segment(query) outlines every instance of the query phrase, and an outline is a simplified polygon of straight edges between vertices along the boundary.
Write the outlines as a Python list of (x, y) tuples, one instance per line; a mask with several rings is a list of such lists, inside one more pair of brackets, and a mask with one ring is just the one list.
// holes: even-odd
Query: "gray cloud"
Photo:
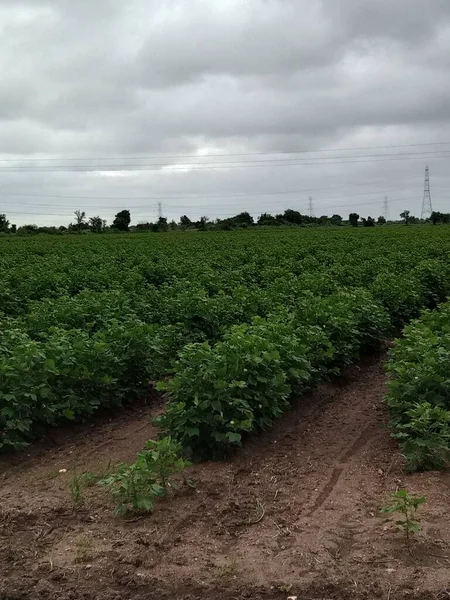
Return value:
[[(224, 216), (246, 208), (255, 214), (295, 207), (306, 210), (308, 194), (314, 195), (316, 212), (358, 212), (379, 215), (384, 194), (390, 194), (392, 215), (407, 207), (419, 215), (424, 165), (430, 162), (433, 200), (437, 209), (446, 210), (448, 145), (339, 152), (322, 152), (331, 148), (357, 148), (450, 141), (450, 3), (446, 0), (398, 0), (391, 2), (376, 0), (206, 0), (186, 1), (103, 0), (0, 0), (0, 158), (21, 162), (0, 162), (0, 212), (6, 212), (14, 222), (67, 223), (76, 207), (111, 218), (118, 209), (130, 207), (134, 221), (155, 217), (157, 200), (161, 199), (168, 218), (178, 218), (180, 214)], [(210, 158), (234, 163), (225, 168), (204, 168), (209, 161), (196, 159), (197, 155), (294, 151), (311, 149), (322, 153), (311, 154)], [(69, 172), (51, 167), (80, 164), (90, 171), (101, 164), (123, 166), (121, 172)], [(193, 154), (193, 158), (153, 159), (169, 155)], [(172, 163), (175, 168), (157, 167), (155, 163)], [(196, 160), (202, 165), (179, 168)], [(112, 157), (109, 161), (89, 160), (96, 157)], [(56, 159), (32, 163), (36, 157)], [(397, 161), (384, 156), (398, 152)]]

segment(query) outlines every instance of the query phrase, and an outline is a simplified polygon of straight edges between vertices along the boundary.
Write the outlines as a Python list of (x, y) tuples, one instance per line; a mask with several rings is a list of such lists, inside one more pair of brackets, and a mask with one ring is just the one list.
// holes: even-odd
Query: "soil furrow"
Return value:
[[(134, 520), (114, 518), (108, 498), (97, 486), (85, 489), (83, 507), (73, 508), (68, 487), (73, 470), (100, 472), (110, 463), (130, 460), (156, 431), (147, 421), (159, 409), (148, 408), (119, 413), (95, 425), (55, 431), (51, 441), (38, 443), (21, 457), (3, 457), (0, 496), (0, 598), (118, 599), (171, 598), (285, 598), (290, 596), (336, 599), (386, 597), (390, 589), (390, 599), (438, 597), (447, 587), (450, 562), (443, 557), (450, 555), (448, 474), (430, 473), (405, 477), (401, 470), (402, 461), (385, 425), (388, 420), (382, 403), (385, 388), (384, 355), (368, 358), (347, 370), (344, 376), (300, 398), (272, 430), (247, 440), (243, 448), (227, 461), (193, 466), (188, 472), (196, 488), (185, 487), (168, 500), (157, 503), (155, 514)], [(410, 555), (391, 521), (378, 513), (389, 492), (401, 485), (428, 498), (421, 512), (423, 530)]]

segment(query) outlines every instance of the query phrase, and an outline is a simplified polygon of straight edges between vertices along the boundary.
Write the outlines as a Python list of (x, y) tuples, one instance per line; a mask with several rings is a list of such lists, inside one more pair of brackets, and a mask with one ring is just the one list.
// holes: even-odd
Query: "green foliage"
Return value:
[(355, 288), (351, 290), (340, 291), (325, 297), (313, 297), (305, 299), (295, 307), (296, 314), (301, 321), (319, 326), (333, 349), (331, 362), (332, 366), (341, 368), (351, 363), (359, 356), (361, 351), (370, 347), (388, 334), (390, 327), (389, 316), (366, 290)]
[(407, 460), (406, 469), (413, 471), (418, 470), (443, 469), (449, 464), (450, 450), (450, 303), (441, 305), (441, 310), (433, 312), (426, 311), (421, 318), (407, 327), (403, 338), (398, 340), (391, 354), (388, 370), (390, 378), (386, 400), (392, 417), (391, 425), (394, 437), (399, 441), (403, 453)]
[(370, 288), (370, 290), (376, 300), (380, 302), (387, 310), (395, 327), (399, 327), (410, 319), (418, 316), (421, 310), (426, 304), (425, 291), (414, 272), (412, 273), (400, 274), (392, 272), (382, 272), (376, 278)]
[(403, 529), (406, 537), (406, 541), (409, 547), (411, 534), (418, 533), (420, 530), (420, 523), (417, 518), (416, 514), (418, 507), (427, 502), (424, 496), (416, 496), (409, 494), (407, 490), (403, 489), (400, 489), (390, 494), (390, 504), (382, 508), (380, 512), (386, 514), (399, 513), (399, 519), (394, 523), (398, 526)]
[(357, 227), (358, 225), (359, 215), (356, 213), (351, 213), (349, 216), (349, 221), (352, 227)]
[(294, 315), (285, 311), (267, 318), (256, 317), (252, 323), (232, 327), (223, 340), (212, 347), (208, 344), (187, 346), (181, 353), (175, 368), (175, 376), (159, 386), (168, 393), (169, 404), (164, 415), (159, 420), (160, 426), (167, 430), (197, 459), (223, 455), (228, 448), (242, 444), (242, 436), (251, 431), (266, 428), (287, 409), (290, 395), (303, 393), (313, 385), (356, 358), (362, 349), (374, 343), (385, 335), (390, 325), (387, 313), (373, 301), (365, 289), (335, 294), (324, 299), (308, 298), (298, 304)]
[[(198, 454), (221, 453), (240, 442), (244, 434), (268, 425), (289, 406), (288, 396), (301, 393), (340, 370), (425, 308), (438, 306), (449, 294), (449, 265), (450, 240), (445, 227), (403, 227), (393, 225), (372, 230), (337, 227), (326, 229), (284, 229), (283, 223), (310, 225), (296, 210), (272, 218), (281, 228), (256, 231), (246, 215), (241, 216), (249, 228), (209, 234), (207, 220), (192, 225), (205, 231), (183, 235), (168, 233), (163, 236), (127, 235), (1, 236), (0, 251), (0, 448), (20, 448), (47, 428), (68, 420), (84, 420), (101, 407), (117, 406), (148, 395), (155, 381), (174, 373), (174, 390), (169, 390), (171, 420), (179, 410), (176, 439), (181, 439)], [(183, 418), (194, 424), (200, 411), (199, 437), (181, 433)], [(209, 404), (216, 401), (228, 404), (224, 410), (211, 410)], [(177, 389), (176, 382), (185, 381), (185, 391)], [(196, 392), (202, 400), (201, 408), (196, 408)], [(211, 431), (216, 431), (219, 440), (211, 442)], [(427, 394), (422, 400), (436, 404)]]
[(393, 435), (399, 442), (403, 453), (407, 460), (406, 470), (410, 471), (444, 469), (449, 465), (450, 453), (450, 412), (439, 406), (433, 406), (427, 402), (415, 405), (404, 414), (408, 422), (398, 424)]
[(172, 475), (183, 471), (190, 463), (181, 457), (182, 447), (169, 436), (166, 436), (157, 441), (153, 440), (147, 441), (145, 448), (146, 459), (147, 463), (154, 472), (157, 480), (166, 494), (170, 488), (176, 489), (176, 484), (170, 479)]
[(120, 231), (128, 231), (131, 220), (130, 212), (127, 210), (122, 210), (116, 214), (113, 222), (112, 227)]
[(16, 328), (13, 323), (6, 322), (0, 332), (0, 429), (2, 433), (0, 447), (20, 448), (42, 431), (45, 426), (53, 426), (65, 420), (79, 420), (94, 413), (99, 407), (116, 406), (139, 396), (152, 387), (152, 381), (164, 375), (173, 336), (164, 328), (147, 325), (136, 320), (127, 319), (122, 322), (115, 320), (108, 321), (106, 329), (90, 335), (82, 330), (64, 330), (50, 327), (45, 340), (33, 340)]
[(434, 258), (430, 258), (420, 262), (414, 269), (414, 273), (425, 293), (425, 305), (430, 308), (434, 308), (447, 299), (450, 294), (450, 262)]
[(170, 488), (174, 489), (177, 485), (171, 480), (171, 476), (182, 471), (190, 464), (180, 456), (181, 446), (169, 437), (165, 437), (158, 441), (148, 441), (144, 450), (137, 455), (137, 460), (132, 464), (119, 464), (116, 471), (98, 481), (98, 485), (105, 487), (110, 491), (117, 504), (115, 510), (116, 514), (121, 515), (131, 511), (146, 512), (153, 512), (154, 498), (166, 496)]
[(0, 233), (7, 233), (9, 230), (9, 222), (6, 218), (5, 214), (0, 214)]
[(229, 447), (241, 445), (243, 433), (255, 429), (268, 427), (274, 419), (280, 416), (287, 405), (287, 400), (291, 390), (281, 365), (280, 354), (274, 343), (264, 337), (261, 332), (254, 332), (246, 325), (233, 327), (226, 339), (212, 347), (208, 343), (187, 345), (183, 350), (175, 367), (176, 375), (167, 382), (161, 383), (159, 389), (167, 391), (170, 402), (165, 412), (159, 420), (160, 426), (167, 430), (197, 459), (213, 456), (221, 456)]
[(406, 225), (408, 225), (410, 221), (411, 217), (410, 216), (410, 211), (408, 210), (404, 210), (401, 214), (400, 212), (400, 216), (405, 224)]

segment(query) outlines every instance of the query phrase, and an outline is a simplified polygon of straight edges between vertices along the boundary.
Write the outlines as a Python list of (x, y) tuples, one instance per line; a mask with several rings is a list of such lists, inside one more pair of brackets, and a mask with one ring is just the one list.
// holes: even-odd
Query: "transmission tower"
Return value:
[(429, 169), (428, 164), (425, 169), (425, 173), (424, 192), (422, 206), (421, 215), (421, 219), (425, 219), (431, 216), (432, 210), (432, 206), (430, 190)]
[(157, 204), (158, 214), (158, 218), (161, 219), (162, 217), (162, 202), (158, 202)]
[(310, 195), (309, 200), (309, 206), (308, 210), (309, 212), (309, 216), (312, 217), (314, 216), (313, 201), (313, 199)]
[(390, 220), (389, 207), (388, 200), (388, 196), (385, 196), (384, 201), (383, 208), (383, 212), (384, 218), (388, 221)]

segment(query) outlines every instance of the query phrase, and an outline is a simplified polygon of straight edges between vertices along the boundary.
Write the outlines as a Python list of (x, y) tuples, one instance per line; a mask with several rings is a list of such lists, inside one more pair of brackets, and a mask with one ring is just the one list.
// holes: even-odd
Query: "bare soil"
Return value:
[[(272, 430), (250, 439), (228, 462), (196, 464), (188, 472), (196, 487), (185, 486), (169, 499), (158, 502), (154, 515), (122, 518), (115, 517), (109, 499), (97, 486), (84, 489), (84, 506), (74, 507), (68, 487), (74, 471), (106, 472), (109, 463), (132, 461), (147, 439), (158, 435), (148, 419), (162, 409), (154, 404), (95, 420), (94, 424), (57, 430), (26, 452), (0, 459), (0, 600), (40, 599), (113, 599), (268, 599), (329, 600), (385, 598), (436, 599), (450, 598), (450, 477), (448, 473), (403, 474), (401, 457), (386, 428), (384, 355), (370, 358), (347, 370), (344, 376), (299, 399)], [(422, 530), (409, 552), (391, 517), (378, 513), (389, 493), (400, 486), (427, 497), (427, 504), (420, 508)]]

